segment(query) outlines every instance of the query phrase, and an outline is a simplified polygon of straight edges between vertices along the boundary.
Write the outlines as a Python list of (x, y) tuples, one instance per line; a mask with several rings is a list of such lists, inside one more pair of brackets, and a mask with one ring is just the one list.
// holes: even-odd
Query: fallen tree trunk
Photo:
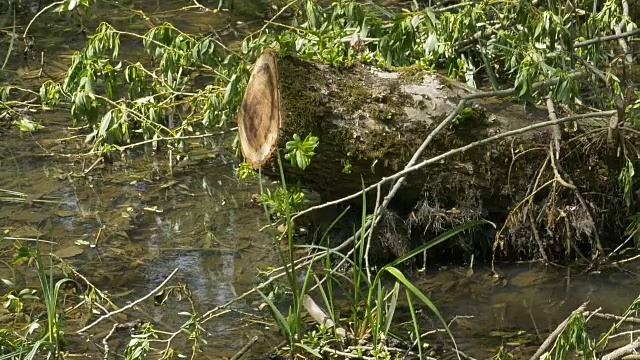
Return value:
[[(494, 245), (512, 244), (511, 249), (527, 257), (537, 254), (568, 254), (580, 249), (581, 243), (590, 245), (595, 231), (616, 236), (622, 231), (619, 225), (627, 217), (616, 182), (621, 159), (607, 154), (605, 146), (592, 146), (588, 152), (583, 149), (585, 143), (597, 143), (597, 139), (577, 136), (578, 132), (561, 131), (563, 168), (586, 197), (586, 201), (579, 202), (575, 189), (559, 187), (557, 173), (549, 164), (549, 143), (553, 140), (554, 130), (550, 127), (529, 132), (515, 138), (502, 139), (456, 155), (412, 173), (392, 204), (391, 230), (385, 235), (387, 245), (404, 241), (412, 234), (433, 233), (470, 219), (487, 218), (497, 223), (500, 230), (496, 235)], [(303, 171), (284, 164), (288, 181), (299, 180), (305, 187), (318, 191), (326, 202), (362, 190), (362, 180), (369, 185), (402, 169), (423, 141), (443, 119), (451, 113), (460, 99), (476, 91), (434, 73), (413, 69), (390, 72), (359, 65), (342, 70), (292, 57), (278, 60), (281, 129), (280, 148), (296, 133), (302, 137), (311, 134), (320, 138), (320, 143), (310, 165)], [(435, 139), (422, 156), (428, 158), (472, 142), (548, 120), (549, 114), (545, 109), (511, 102), (507, 100), (487, 98), (474, 100), (462, 110), (448, 128)], [(274, 160), (262, 169), (267, 174), (278, 175)], [(595, 214), (596, 222), (590, 227), (588, 213)], [(407, 246), (402, 245), (393, 253), (402, 253)], [(399, 231), (397, 224), (409, 225)]]

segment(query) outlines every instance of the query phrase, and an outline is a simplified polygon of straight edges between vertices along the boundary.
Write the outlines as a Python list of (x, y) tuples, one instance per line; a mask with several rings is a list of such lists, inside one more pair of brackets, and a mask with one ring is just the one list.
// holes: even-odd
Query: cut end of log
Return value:
[(276, 52), (271, 49), (265, 49), (258, 58), (255, 64), (237, 116), (240, 145), (245, 160), (253, 169), (257, 169), (269, 160), (278, 143), (281, 123), (281, 100), (280, 95)]

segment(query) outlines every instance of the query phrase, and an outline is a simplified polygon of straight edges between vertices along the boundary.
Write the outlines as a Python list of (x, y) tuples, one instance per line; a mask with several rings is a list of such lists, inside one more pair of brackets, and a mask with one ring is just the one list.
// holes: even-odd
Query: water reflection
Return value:
[[(592, 310), (599, 309), (604, 313), (620, 314), (628, 308), (638, 295), (640, 280), (640, 263), (631, 263), (620, 269), (614, 269), (601, 273), (583, 274), (578, 270), (551, 267), (545, 268), (538, 265), (514, 264), (498, 266), (501, 277), (495, 277), (489, 268), (476, 268), (472, 276), (467, 276), (466, 269), (450, 269), (415, 278), (416, 285), (424, 291), (429, 292), (432, 299), (446, 318), (461, 317), (452, 323), (452, 330), (463, 350), (469, 355), (481, 359), (490, 358), (497, 347), (509, 343), (524, 343), (518, 350), (531, 355), (548, 334), (574, 310), (586, 301), (590, 301), (588, 309)], [(593, 319), (588, 323), (595, 335), (608, 329), (613, 322)], [(438, 326), (437, 320), (432, 319), (434, 326)]]

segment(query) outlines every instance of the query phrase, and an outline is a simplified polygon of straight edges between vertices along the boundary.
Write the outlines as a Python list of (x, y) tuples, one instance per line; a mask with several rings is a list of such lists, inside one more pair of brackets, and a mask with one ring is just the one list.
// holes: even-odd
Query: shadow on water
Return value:
[[(260, 191), (256, 182), (240, 183), (234, 176), (235, 155), (213, 141), (192, 153), (192, 162), (178, 165), (170, 177), (166, 157), (143, 154), (107, 165), (99, 164), (82, 176), (93, 163), (80, 157), (51, 156), (52, 152), (70, 152), (69, 146), (57, 140), (68, 136), (69, 118), (65, 115), (47, 113), (42, 120), (47, 127), (34, 135), (17, 136), (15, 130), (6, 130), (0, 142), (0, 188), (25, 194), (1, 193), (0, 229), (6, 238), (0, 245), (3, 259), (10, 259), (16, 237), (31, 243), (37, 238), (53, 242), (44, 248), (68, 261), (100, 289), (109, 291), (121, 305), (142, 297), (162, 282), (175, 269), (179, 269), (171, 284), (186, 283), (200, 313), (230, 301), (255, 286), (258, 270), (277, 265), (271, 234), (259, 231), (267, 223), (263, 210), (252, 203), (252, 196)], [(471, 274), (465, 269), (450, 269), (414, 276), (415, 284), (428, 293), (447, 318), (459, 317), (451, 327), (463, 350), (477, 358), (490, 358), (492, 350), (501, 345), (538, 343), (581, 302), (591, 299), (591, 308), (602, 307), (603, 312), (620, 313), (631, 303), (637, 294), (629, 289), (638, 289), (638, 264), (629, 264), (627, 270), (591, 275), (574, 274), (569, 271), (517, 265), (503, 266), (501, 277), (496, 278), (486, 269), (477, 268)], [(252, 335), (260, 335), (263, 350), (279, 342), (273, 332), (257, 322), (241, 321), (259, 305), (259, 298), (253, 297), (232, 304), (233, 311), (206, 324), (207, 351), (217, 357), (232, 356)], [(137, 314), (146, 321), (151, 320), (164, 330), (175, 331), (186, 319), (177, 312), (188, 310), (184, 302), (172, 302), (160, 307), (148, 301), (137, 306)], [(211, 14), (179, 13), (167, 19), (185, 31), (205, 31), (215, 27), (224, 27), (229, 17), (215, 17)], [(34, 281), (34, 274), (16, 274), (16, 283)], [(162, 7), (182, 7), (186, 2), (162, 0)], [(0, 277), (11, 278), (12, 272), (1, 266)], [(132, 19), (118, 18), (116, 13), (112, 17), (118, 21), (139, 25)], [(153, 2), (147, 2), (144, 11), (154, 11)]]

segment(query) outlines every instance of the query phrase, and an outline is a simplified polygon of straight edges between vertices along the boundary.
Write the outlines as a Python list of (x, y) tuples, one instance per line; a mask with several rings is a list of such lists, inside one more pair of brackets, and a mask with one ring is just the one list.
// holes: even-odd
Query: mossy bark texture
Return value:
[[(545, 128), (477, 147), (411, 174), (393, 203), (392, 210), (409, 229), (405, 233), (412, 242), (423, 241), (426, 233), (434, 233), (468, 219), (485, 218), (497, 223), (499, 231), (486, 238), (485, 244), (498, 245), (497, 252), (529, 258), (539, 255), (541, 242), (549, 254), (564, 255), (591, 248), (593, 230), (616, 239), (626, 216), (616, 178), (621, 164), (592, 136), (584, 136), (569, 123), (563, 130), (562, 165), (582, 194), (595, 218), (595, 227), (588, 227), (586, 212), (571, 189), (562, 187), (553, 181), (555, 175), (547, 159), (553, 129)], [(453, 111), (461, 97), (475, 91), (435, 73), (414, 70), (390, 72), (360, 65), (339, 69), (291, 57), (279, 59), (279, 74), (282, 103), (282, 126), (281, 147), (296, 133), (303, 137), (310, 133), (320, 138), (320, 144), (310, 166), (303, 172), (285, 164), (288, 181), (299, 180), (305, 187), (318, 191), (326, 202), (362, 190), (362, 180), (369, 185), (402, 169), (431, 131)], [(479, 99), (462, 111), (453, 123), (435, 138), (423, 155), (424, 159), (493, 135), (548, 120), (548, 114), (543, 108), (518, 104), (507, 99)], [(534, 227), (540, 241), (534, 241)]]

